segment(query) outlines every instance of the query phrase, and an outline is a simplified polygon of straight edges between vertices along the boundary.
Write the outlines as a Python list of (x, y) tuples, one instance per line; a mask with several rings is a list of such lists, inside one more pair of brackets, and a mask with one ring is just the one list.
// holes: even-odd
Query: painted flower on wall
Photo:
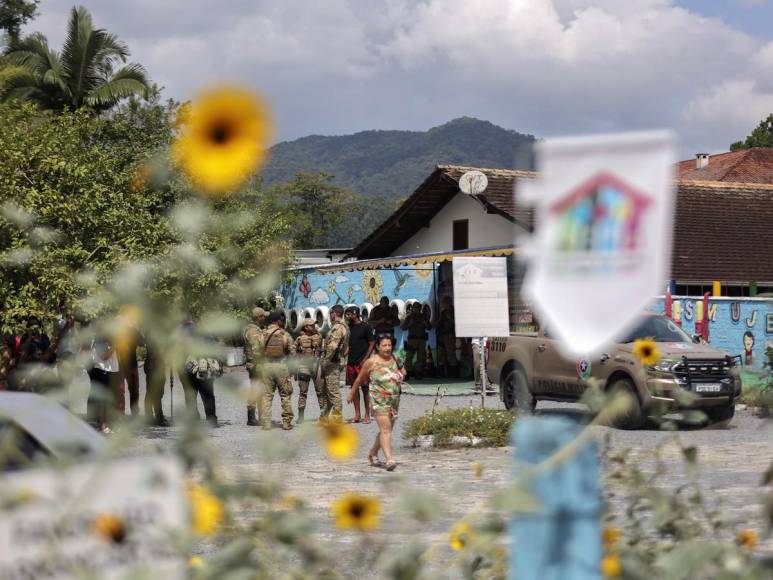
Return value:
[(383, 294), (383, 282), (381, 272), (377, 270), (367, 270), (363, 272), (363, 280), (362, 284), (366, 302), (376, 305)]

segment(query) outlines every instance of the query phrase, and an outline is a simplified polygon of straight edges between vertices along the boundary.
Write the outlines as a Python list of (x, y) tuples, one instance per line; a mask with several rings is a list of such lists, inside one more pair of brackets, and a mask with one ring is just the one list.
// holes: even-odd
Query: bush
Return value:
[(744, 389), (742, 395), (742, 401), (750, 407), (755, 407), (764, 415), (769, 415), (773, 414), (773, 375), (772, 377), (762, 378), (758, 382), (744, 381)]
[(515, 418), (515, 414), (509, 411), (480, 408), (466, 408), (462, 409), (450, 409), (440, 412), (428, 413), (421, 417), (413, 419), (408, 422), (404, 431), (403, 437), (414, 442), (421, 436), (433, 436), (433, 446), (450, 446), (454, 444), (452, 438), (456, 436), (472, 438), (477, 437), (483, 439), (483, 445), (496, 447), (508, 445), (509, 432)]

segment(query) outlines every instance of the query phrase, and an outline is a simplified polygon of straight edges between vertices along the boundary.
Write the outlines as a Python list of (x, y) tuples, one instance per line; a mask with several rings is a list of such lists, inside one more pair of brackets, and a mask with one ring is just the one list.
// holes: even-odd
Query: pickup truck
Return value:
[[(734, 415), (735, 403), (741, 392), (741, 382), (736, 368), (740, 362), (738, 357), (732, 357), (706, 344), (697, 343), (686, 333), (665, 316), (644, 313), (632, 331), (618, 342), (610, 345), (607, 351), (595, 357), (581, 357), (571, 360), (562, 356), (559, 345), (546, 328), (536, 325), (537, 331), (512, 333), (509, 337), (490, 339), (487, 370), (490, 380), (500, 385), (500, 396), (507, 408), (529, 413), (533, 412), (539, 400), (564, 401), (577, 401), (589, 386), (591, 380), (596, 379), (608, 390), (624, 390), (633, 396), (634, 403), (626, 414), (615, 423), (620, 428), (638, 428), (645, 423), (649, 410), (659, 407), (674, 411), (689, 409), (701, 409), (711, 423), (730, 421)], [(653, 338), (660, 353), (660, 360), (653, 366), (644, 366), (633, 353), (634, 340), (641, 338)], [(686, 397), (678, 397), (679, 390), (694, 394)]]

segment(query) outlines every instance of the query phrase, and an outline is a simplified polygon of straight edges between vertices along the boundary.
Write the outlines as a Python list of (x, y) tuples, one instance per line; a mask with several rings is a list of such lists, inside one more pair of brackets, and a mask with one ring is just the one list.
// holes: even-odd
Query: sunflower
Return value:
[(343, 460), (349, 458), (355, 451), (358, 444), (358, 432), (351, 426), (338, 421), (326, 421), (321, 424), (321, 428), (327, 453), (334, 459)]
[(204, 565), (204, 560), (199, 556), (193, 556), (189, 559), (188, 563), (188, 567), (191, 568), (202, 568)]
[(193, 484), (188, 487), (188, 495), (191, 511), (191, 523), (193, 528), (198, 534), (206, 536), (214, 534), (219, 527), (223, 519), (224, 508), (221, 500), (212, 494), (202, 486)]
[(185, 110), (181, 109), (178, 115), (178, 122), (183, 124), (181, 134), (172, 146), (172, 158), (195, 185), (207, 194), (220, 196), (234, 190), (244, 183), (264, 161), (266, 154), (266, 144), (272, 134), (267, 105), (258, 95), (245, 88), (224, 87), (205, 92)]
[(736, 544), (750, 551), (754, 550), (759, 540), (759, 536), (755, 531), (748, 529), (743, 529), (736, 535)]
[(468, 544), (473, 534), (473, 530), (470, 524), (463, 522), (457, 522), (451, 530), (449, 540), (449, 544), (454, 551), (459, 551), (465, 548)]
[(344, 529), (370, 530), (379, 527), (379, 519), (381, 508), (380, 503), (377, 498), (353, 493), (349, 493), (341, 497), (334, 502), (331, 509), (337, 528)]
[(126, 529), (122, 519), (115, 514), (107, 513), (103, 513), (96, 517), (92, 525), (92, 531), (103, 539), (115, 543), (122, 543), (126, 537)]
[(654, 366), (660, 361), (660, 354), (656, 345), (656, 344), (652, 338), (647, 338), (645, 339), (639, 339), (635, 340), (633, 348), (633, 353), (642, 364), (646, 366)]
[(363, 273), (363, 279), (362, 286), (366, 302), (377, 305), (382, 295), (383, 287), (383, 281), (380, 271), (376, 270), (368, 270)]
[(622, 572), (622, 565), (619, 556), (615, 555), (611, 555), (603, 558), (601, 562), (600, 567), (602, 574), (605, 578), (616, 578), (620, 576)]

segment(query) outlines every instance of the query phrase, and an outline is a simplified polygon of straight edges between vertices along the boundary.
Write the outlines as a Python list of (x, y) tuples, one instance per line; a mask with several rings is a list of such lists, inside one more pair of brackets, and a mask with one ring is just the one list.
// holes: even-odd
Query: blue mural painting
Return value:
[[(741, 355), (745, 369), (756, 371), (769, 371), (769, 361), (766, 351), (767, 347), (773, 349), (773, 300), (756, 298), (739, 298), (720, 297), (710, 298), (708, 311), (709, 329), (709, 344), (732, 355)], [(672, 315), (675, 321), (681, 321), (681, 328), (690, 334), (695, 334), (695, 325), (698, 313), (702, 308), (700, 297), (681, 297), (677, 296), (673, 298)], [(652, 312), (665, 313), (665, 298), (659, 298), (649, 307)]]
[[(435, 282), (437, 278), (434, 265), (430, 263), (389, 269), (368, 270), (345, 272), (320, 272), (316, 268), (294, 270), (292, 279), (283, 285), (280, 291), (284, 301), (284, 307), (289, 311), (303, 312), (307, 308), (331, 307), (337, 304), (344, 305), (354, 304), (360, 307), (364, 305), (376, 305), (382, 296), (386, 296), (402, 311), (406, 302), (417, 301), (426, 306), (432, 314), (433, 320), (435, 315)], [(402, 343), (402, 331), (397, 331), (398, 348)], [(430, 346), (434, 346), (434, 333), (430, 333)]]

